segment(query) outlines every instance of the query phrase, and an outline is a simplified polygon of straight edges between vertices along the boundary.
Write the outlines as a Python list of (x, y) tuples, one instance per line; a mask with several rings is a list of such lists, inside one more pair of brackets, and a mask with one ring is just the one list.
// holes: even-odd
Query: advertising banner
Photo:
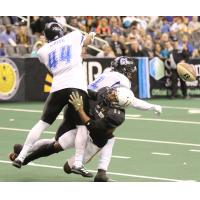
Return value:
[(1, 57), (0, 60), (0, 101), (24, 101), (25, 99), (25, 72), (24, 59), (20, 58), (13, 58)]

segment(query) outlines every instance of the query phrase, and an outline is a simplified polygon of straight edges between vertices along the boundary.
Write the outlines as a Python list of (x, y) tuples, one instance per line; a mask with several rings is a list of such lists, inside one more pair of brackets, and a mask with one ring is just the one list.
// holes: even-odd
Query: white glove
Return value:
[(93, 43), (96, 33), (95, 32), (91, 32), (87, 35), (91, 36), (91, 39)]
[(154, 105), (153, 109), (154, 113), (160, 115), (162, 112), (162, 107), (159, 105)]

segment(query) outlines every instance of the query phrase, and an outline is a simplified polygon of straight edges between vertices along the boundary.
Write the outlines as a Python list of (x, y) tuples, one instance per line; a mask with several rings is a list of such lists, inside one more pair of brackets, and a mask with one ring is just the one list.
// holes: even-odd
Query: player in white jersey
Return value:
[[(121, 57), (114, 58), (116, 59), (111, 63), (111, 68), (109, 69), (105, 69), (107, 70), (103, 73), (88, 86), (88, 90), (89, 89), (96, 91), (97, 91), (103, 87), (107, 86), (110, 87), (126, 87), (130, 89), (131, 89), (131, 83), (130, 81), (133, 76), (133, 75), (136, 70), (136, 65), (133, 58), (124, 56), (121, 56)], [(112, 146), (113, 148), (115, 138), (112, 138), (108, 140), (108, 144), (113, 144), (108, 146), (106, 145), (103, 147), (100, 153), (100, 157), (97, 175), (96, 174), (95, 181), (107, 181), (108, 177), (106, 176), (106, 172), (110, 162), (112, 153)], [(162, 108), (160, 105), (156, 105), (148, 103), (135, 97), (132, 100), (132, 107), (133, 107), (140, 110), (151, 110), (155, 112), (156, 114), (160, 114), (162, 112)]]
[[(55, 120), (58, 115), (61, 111), (68, 103), (69, 97), (72, 92), (77, 92), (83, 97), (84, 107), (87, 113), (88, 106), (87, 87), (87, 80), (85, 71), (82, 65), (82, 59), (81, 55), (82, 47), (90, 44), (94, 40), (95, 33), (91, 33), (84, 37), (80, 31), (74, 31), (64, 36), (64, 30), (58, 23), (52, 22), (45, 26), (44, 34), (48, 42), (38, 51), (38, 55), (40, 62), (44, 64), (53, 75), (53, 79), (52, 86), (50, 93), (46, 101), (41, 119), (37, 123), (31, 130), (28, 135), (25, 142), (22, 150), (17, 158), (13, 161), (12, 165), (20, 169), (22, 164), (28, 153), (34, 144), (39, 138), (42, 132), (48, 128)], [(76, 152), (76, 158), (74, 164), (75, 168), (82, 168), (82, 156), (87, 138), (87, 130), (83, 123), (71, 104), (70, 103), (65, 111), (70, 113), (70, 119), (76, 123), (78, 131), (77, 132), (77, 137), (75, 142)]]

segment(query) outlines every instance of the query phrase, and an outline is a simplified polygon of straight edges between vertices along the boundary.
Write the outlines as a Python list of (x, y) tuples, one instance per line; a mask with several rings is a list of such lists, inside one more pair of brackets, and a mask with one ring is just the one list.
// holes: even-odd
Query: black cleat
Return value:
[(14, 151), (15, 152), (13, 153), (20, 154), (21, 151), (23, 147), (24, 146), (20, 144), (16, 144), (13, 146)]
[(87, 171), (84, 167), (85, 166), (77, 167), (73, 166), (71, 169), (72, 174), (73, 173), (82, 175), (84, 177), (93, 177), (93, 174)]
[(68, 163), (67, 161), (63, 167), (63, 168), (65, 172), (65, 173), (70, 174), (72, 173), (71, 169)]
[(106, 171), (102, 170), (101, 170), (99, 171), (98, 171), (94, 179), (94, 182), (112, 182), (111, 178), (110, 180), (109, 178), (106, 174)]
[(22, 164), (22, 162), (20, 161), (21, 160), (15, 159), (12, 163), (13, 166), (17, 168), (21, 168)]

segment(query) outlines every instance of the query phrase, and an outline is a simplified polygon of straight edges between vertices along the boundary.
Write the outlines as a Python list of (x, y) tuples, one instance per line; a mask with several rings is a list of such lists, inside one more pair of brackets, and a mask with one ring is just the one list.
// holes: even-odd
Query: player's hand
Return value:
[(162, 107), (159, 105), (154, 105), (153, 111), (155, 112), (153, 113), (160, 115), (162, 112)]
[(91, 32), (87, 35), (91, 36), (91, 39), (93, 43), (96, 33), (95, 32)]
[(73, 105), (76, 111), (80, 111), (78, 110), (83, 109), (83, 103), (82, 96), (79, 96), (78, 92), (72, 92), (70, 96), (69, 102)]

